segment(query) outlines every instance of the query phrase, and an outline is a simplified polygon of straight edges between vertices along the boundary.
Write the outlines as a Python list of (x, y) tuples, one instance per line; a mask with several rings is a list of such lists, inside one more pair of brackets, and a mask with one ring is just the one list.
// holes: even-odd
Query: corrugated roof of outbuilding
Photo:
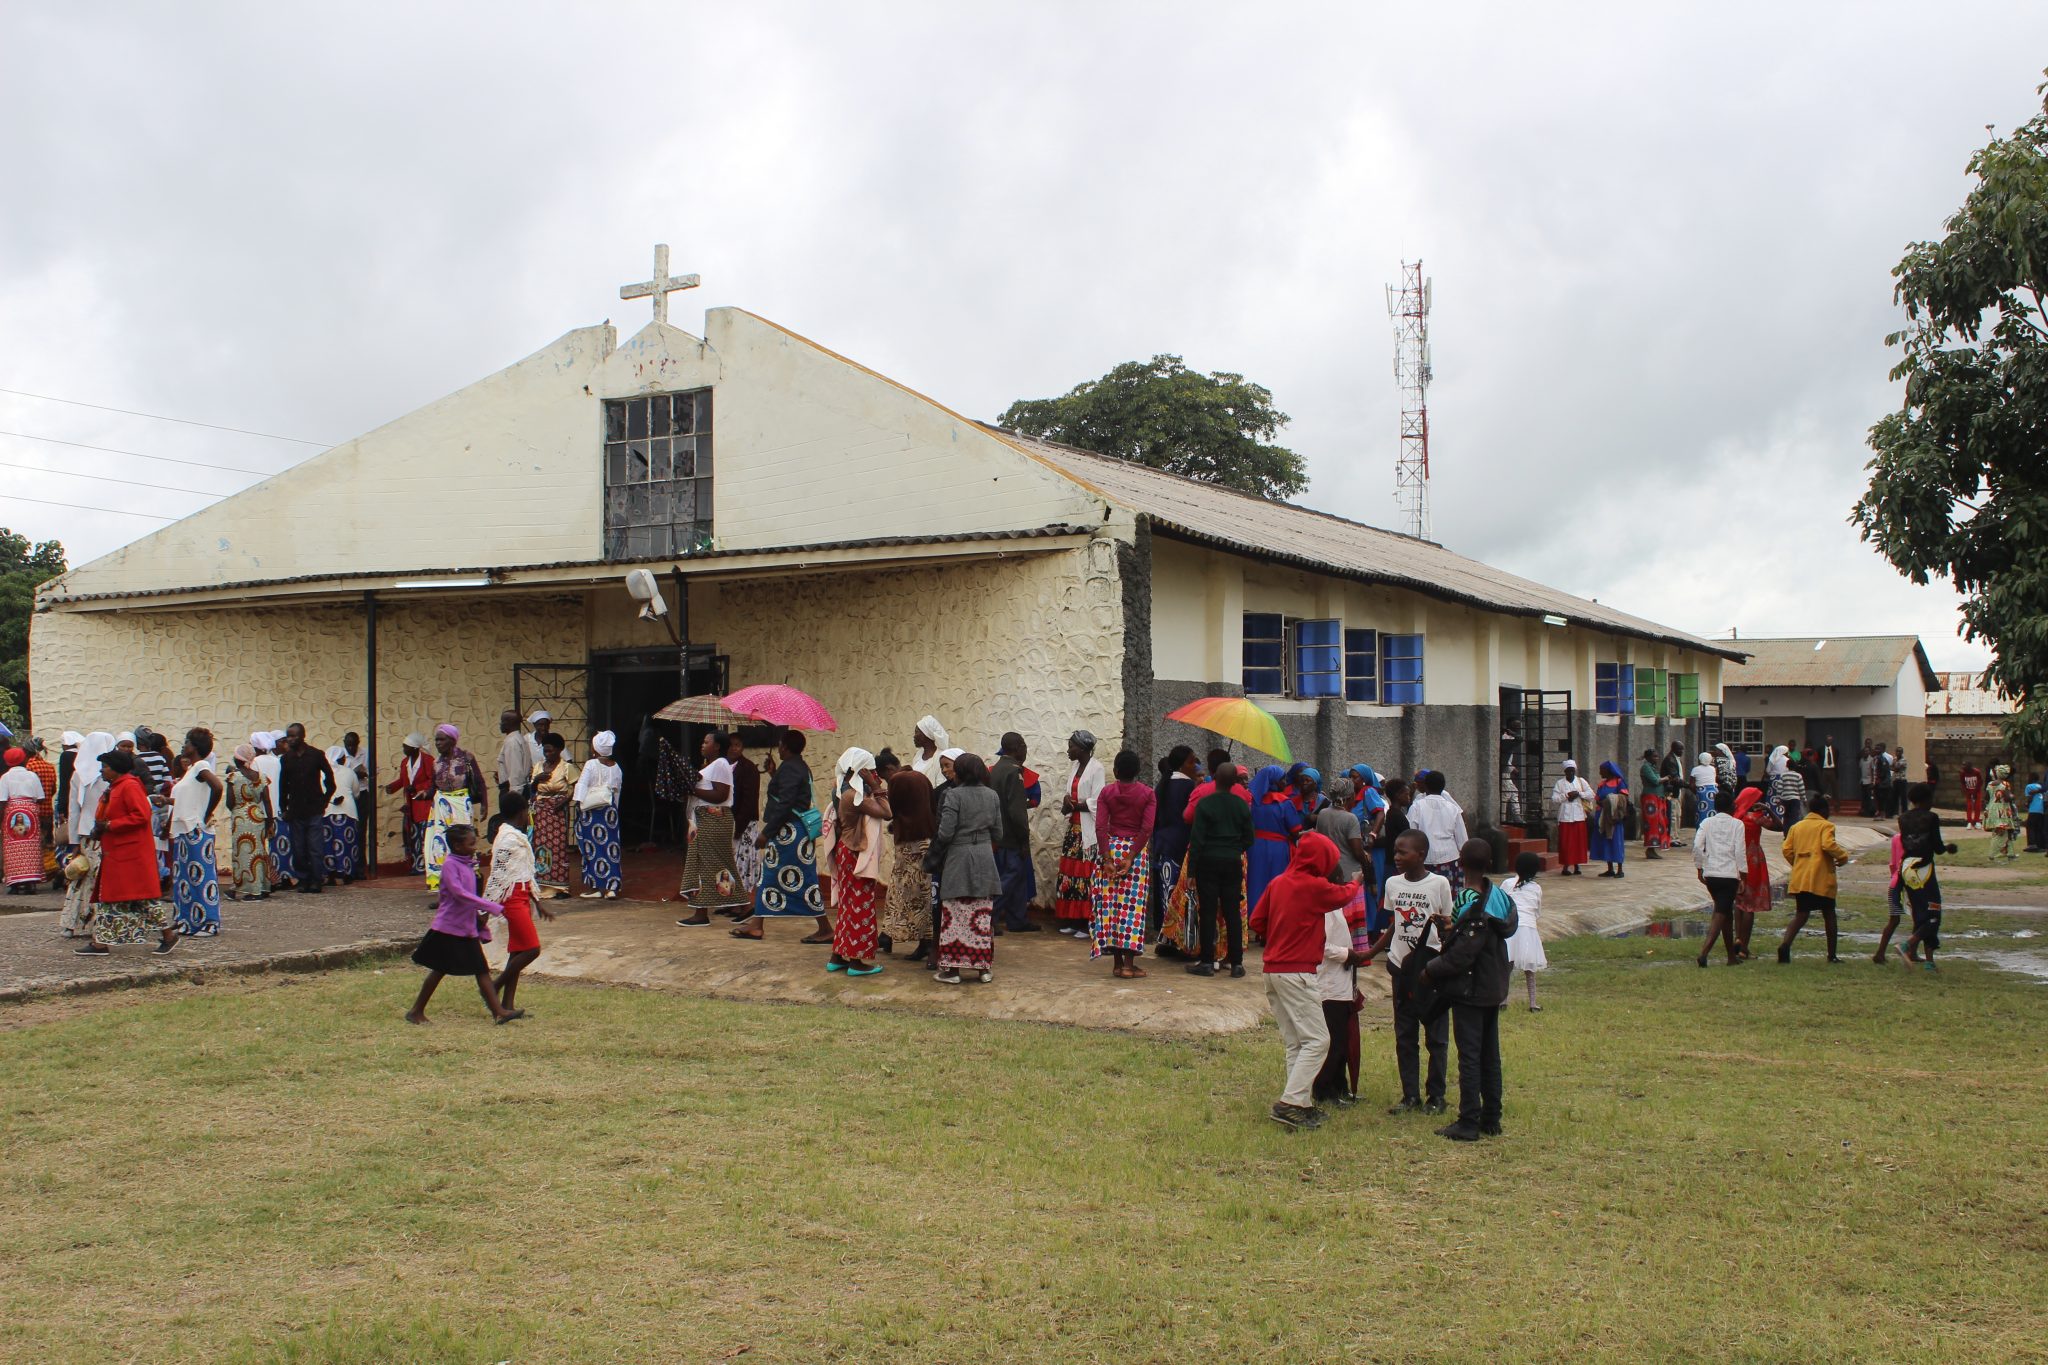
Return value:
[(1940, 682), (1916, 635), (1816, 637), (1745, 639), (1739, 643), (1751, 656), (1749, 662), (1736, 672), (1724, 676), (1724, 687), (1811, 687), (1844, 686), (1877, 688), (1891, 686), (1908, 659), (1916, 659), (1925, 688), (1938, 691)]

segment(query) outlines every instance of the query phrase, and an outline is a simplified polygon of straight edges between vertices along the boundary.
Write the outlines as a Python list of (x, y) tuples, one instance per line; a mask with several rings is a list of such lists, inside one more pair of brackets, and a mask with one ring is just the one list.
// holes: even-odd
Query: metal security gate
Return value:
[(572, 755), (586, 754), (590, 734), (588, 701), (589, 671), (585, 665), (550, 664), (516, 664), (514, 683), (514, 705), (522, 720), (536, 708), (549, 712), (552, 729), (563, 736)]
[(1501, 687), (1500, 692), (1501, 729), (1498, 808), (1502, 825), (1518, 825), (1536, 837), (1547, 831), (1547, 796), (1555, 780), (1562, 775), (1562, 764), (1570, 743), (1571, 691)]
[(1695, 751), (1711, 751), (1715, 745), (1724, 741), (1723, 707), (1721, 703), (1711, 702), (1701, 702), (1699, 706), (1699, 729), (1700, 741), (1695, 747)]

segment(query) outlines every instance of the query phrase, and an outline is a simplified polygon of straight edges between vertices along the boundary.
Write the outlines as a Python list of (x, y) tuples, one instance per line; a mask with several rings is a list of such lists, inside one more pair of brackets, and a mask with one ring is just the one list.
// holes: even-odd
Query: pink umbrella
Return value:
[(820, 702), (798, 689), (784, 685), (755, 685), (729, 694), (723, 699), (725, 707), (735, 713), (789, 728), (818, 731), (836, 732), (836, 721)]

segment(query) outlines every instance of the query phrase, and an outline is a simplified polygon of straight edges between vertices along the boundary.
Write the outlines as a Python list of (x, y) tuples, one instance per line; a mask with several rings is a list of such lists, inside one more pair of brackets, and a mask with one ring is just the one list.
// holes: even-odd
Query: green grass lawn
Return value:
[[(417, 978), (408, 967), (126, 1000), (0, 1035), (0, 1357), (10, 1360), (1212, 1362), (1413, 1359), (2001, 1359), (2039, 1353), (2048, 1312), (2043, 1166), (2048, 1146), (2048, 1078), (2039, 1061), (2044, 986), (1958, 960), (1936, 977), (1857, 961), (1830, 968), (1809, 939), (1798, 962), (1696, 970), (1697, 940), (1634, 938), (1554, 944), (1541, 1015), (1506, 1015), (1507, 1136), (1472, 1146), (1443, 1142), (1425, 1120), (1383, 1117), (1395, 1089), (1388, 1031), (1367, 1034), (1366, 1105), (1315, 1133), (1288, 1134), (1263, 1116), (1280, 1080), (1273, 1032), (1202, 1044), (832, 1008), (745, 1006), (629, 991), (528, 984), (532, 1021), (492, 1029), (472, 996), (448, 983), (426, 1031), (399, 1022)], [(1995, 922), (1957, 913), (1954, 934)]]

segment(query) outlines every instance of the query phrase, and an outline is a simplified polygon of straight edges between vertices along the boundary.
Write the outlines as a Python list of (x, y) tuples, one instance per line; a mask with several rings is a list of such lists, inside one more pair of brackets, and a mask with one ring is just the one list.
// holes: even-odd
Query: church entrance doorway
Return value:
[(1832, 773), (1823, 772), (1824, 785), (1831, 787), (1826, 793), (1832, 801), (1855, 801), (1861, 798), (1860, 778), (1857, 761), (1863, 742), (1861, 717), (1834, 719), (1809, 719), (1806, 723), (1805, 746), (1821, 754), (1825, 745), (1833, 748), (1836, 763)]
[[(679, 801), (656, 799), (656, 781), (665, 742), (673, 774), (675, 762), (693, 760), (695, 745), (705, 728), (656, 719), (654, 714), (683, 695), (676, 649), (594, 652), (589, 667), (589, 703), (592, 732), (609, 729), (616, 735), (615, 759), (626, 770), (620, 812), (622, 838), (628, 847), (645, 842), (667, 842), (679, 847), (683, 841), (683, 810)], [(725, 693), (729, 661), (707, 644), (690, 648), (690, 694)], [(664, 797), (670, 784), (662, 783)]]

